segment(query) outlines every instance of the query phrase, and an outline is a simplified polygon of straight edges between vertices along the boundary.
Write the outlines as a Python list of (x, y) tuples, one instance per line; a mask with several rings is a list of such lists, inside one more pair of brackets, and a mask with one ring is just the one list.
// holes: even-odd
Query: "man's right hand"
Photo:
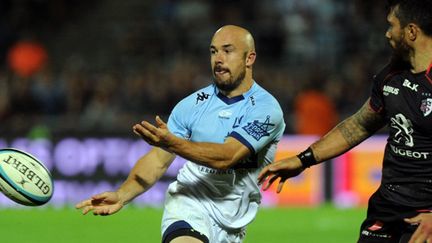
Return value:
[(277, 189), (277, 193), (280, 193), (286, 180), (289, 178), (294, 177), (300, 174), (304, 169), (300, 160), (297, 156), (294, 156), (289, 158), (274, 162), (272, 164), (268, 165), (262, 169), (258, 177), (258, 183), (261, 184), (265, 181), (267, 181), (267, 184), (263, 186), (263, 190), (267, 190), (273, 183), (275, 181), (280, 178)]
[(92, 210), (94, 215), (100, 215), (104, 216), (113, 214), (119, 211), (124, 206), (124, 202), (120, 198), (118, 192), (105, 192), (100, 194), (92, 196), (91, 198), (83, 201), (79, 203), (74, 206), (78, 209), (82, 209), (82, 213), (85, 215)]

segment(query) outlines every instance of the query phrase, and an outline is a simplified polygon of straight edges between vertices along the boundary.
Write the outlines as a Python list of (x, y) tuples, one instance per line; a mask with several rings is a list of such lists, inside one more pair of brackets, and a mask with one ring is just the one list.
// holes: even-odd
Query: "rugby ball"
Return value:
[(4, 149), (0, 149), (0, 190), (3, 194), (17, 203), (29, 206), (37, 206), (42, 205), (49, 201), (53, 194), (53, 183), (51, 175), (48, 169), (40, 161), (30, 154), (20, 150), (9, 148)]

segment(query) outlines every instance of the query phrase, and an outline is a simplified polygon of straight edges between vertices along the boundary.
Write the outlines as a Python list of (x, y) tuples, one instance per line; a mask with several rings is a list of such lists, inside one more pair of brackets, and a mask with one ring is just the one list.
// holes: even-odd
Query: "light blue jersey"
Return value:
[(214, 221), (222, 228), (232, 230), (243, 228), (254, 219), (261, 199), (260, 189), (257, 183), (257, 177), (260, 170), (274, 160), (277, 144), (283, 134), (285, 127), (282, 110), (276, 99), (254, 81), (253, 86), (244, 94), (233, 98), (229, 98), (220, 93), (214, 84), (206, 87), (190, 95), (177, 104), (170, 116), (168, 123), (169, 130), (177, 136), (195, 142), (202, 142), (223, 143), (228, 136), (233, 137), (249, 148), (251, 152), (250, 158), (235, 165), (232, 169), (224, 170), (218, 170), (187, 161), (179, 172), (177, 179), (168, 189), (168, 194), (173, 197), (188, 197), (188, 204), (192, 200), (196, 207), (205, 210)]

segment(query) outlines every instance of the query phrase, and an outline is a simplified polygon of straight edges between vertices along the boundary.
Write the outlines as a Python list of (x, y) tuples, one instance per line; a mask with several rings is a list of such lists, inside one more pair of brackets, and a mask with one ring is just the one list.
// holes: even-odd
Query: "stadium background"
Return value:
[[(131, 0), (120, 1), (110, 0), (1, 0), (0, 5), (0, 147), (16, 147), (32, 153), (41, 159), (52, 171), (55, 181), (55, 193), (51, 202), (42, 208), (32, 209), (18, 206), (0, 194), (0, 232), (10, 232), (4, 242), (135, 242), (158, 242), (161, 210), (165, 188), (174, 177), (183, 160), (179, 158), (156, 186), (135, 201), (122, 215), (99, 219), (82, 218), (70, 208), (78, 201), (102, 190), (114, 188), (125, 178), (135, 159), (149, 148), (131, 133), (131, 125), (143, 119), (152, 120), (157, 113), (166, 119), (175, 103), (191, 92), (211, 82), (208, 47), (213, 31), (225, 24), (237, 24), (247, 28), (255, 35), (258, 57), (254, 70), (256, 80), (278, 99), (285, 113), (286, 134), (278, 149), (278, 158), (297, 153), (317, 138), (316, 133), (320, 133), (357, 110), (367, 97), (373, 74), (386, 62), (389, 52), (384, 35), (386, 28), (384, 1), (300, 0), (206, 0), (167, 0), (153, 1)], [(319, 166), (292, 180), (279, 196), (272, 190), (264, 193), (263, 209), (249, 229), (247, 242), (302, 242), (355, 242), (368, 197), (379, 184), (382, 152), (386, 137), (379, 134), (346, 154), (323, 166)], [(138, 238), (122, 238), (131, 233)]]

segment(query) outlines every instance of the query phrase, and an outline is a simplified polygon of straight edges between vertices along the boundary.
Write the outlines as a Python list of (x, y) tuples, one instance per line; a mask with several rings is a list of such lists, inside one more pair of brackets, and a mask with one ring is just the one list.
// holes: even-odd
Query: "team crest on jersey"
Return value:
[(425, 117), (429, 115), (432, 111), (432, 98), (428, 98), (423, 100), (422, 99), (420, 109), (422, 112), (424, 116)]
[(268, 131), (274, 126), (276, 125), (271, 123), (270, 122), (270, 116), (267, 116), (266, 120), (264, 122), (260, 122), (257, 120), (252, 121), (254, 122), (249, 122), (243, 127), (242, 128), (251, 136), (258, 141), (263, 137), (268, 136), (270, 135)]
[(391, 127), (396, 129), (397, 131), (394, 136), (393, 140), (398, 143), (403, 143), (407, 146), (412, 147), (414, 146), (414, 141), (412, 135), (414, 131), (412, 127), (412, 122), (403, 115), (404, 114), (398, 113), (395, 117), (391, 118)]

